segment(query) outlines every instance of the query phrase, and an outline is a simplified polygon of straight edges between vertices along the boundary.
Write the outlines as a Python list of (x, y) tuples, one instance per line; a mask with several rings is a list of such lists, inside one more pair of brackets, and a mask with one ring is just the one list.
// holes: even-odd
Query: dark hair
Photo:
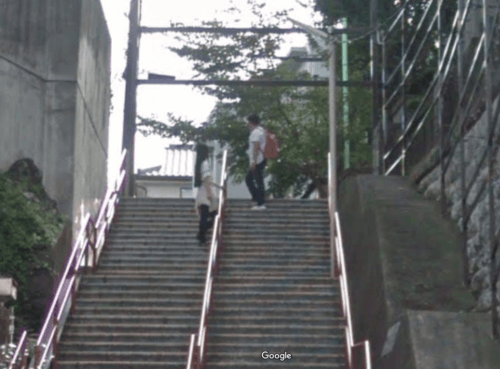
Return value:
[(201, 187), (202, 183), (201, 172), (201, 166), (203, 162), (204, 161), (208, 159), (209, 150), (207, 145), (203, 144), (197, 144), (196, 149), (196, 160), (194, 174), (194, 187)]
[(258, 125), (262, 122), (261, 121), (260, 117), (256, 114), (252, 114), (248, 116), (247, 119), (248, 122), (253, 124)]

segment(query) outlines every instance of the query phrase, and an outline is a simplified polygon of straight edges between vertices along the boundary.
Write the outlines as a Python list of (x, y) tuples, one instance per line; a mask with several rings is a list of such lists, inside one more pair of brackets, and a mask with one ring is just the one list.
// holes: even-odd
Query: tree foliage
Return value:
[(33, 331), (38, 331), (45, 310), (33, 305), (28, 292), (28, 286), (35, 271), (45, 269), (52, 273), (52, 267), (49, 254), (61, 231), (65, 220), (58, 212), (53, 202), (49, 199), (41, 185), (25, 177), (6, 172), (0, 174), (0, 274), (11, 276), (16, 280), (19, 286), (18, 298), (15, 304), (16, 318), (18, 325), (26, 327)]
[[(279, 158), (270, 162), (266, 171), (273, 176), (270, 190), (276, 197), (282, 197), (292, 185), (297, 195), (311, 179), (321, 190), (327, 182), (327, 159), (329, 128), (328, 105), (328, 92), (326, 88), (231, 86), (212, 87), (199, 87), (204, 93), (217, 97), (219, 102), (206, 123), (201, 124), (169, 114), (168, 122), (161, 122), (152, 118), (140, 118), (139, 131), (145, 135), (155, 134), (164, 137), (178, 137), (184, 142), (216, 140), (230, 145), (232, 152), (230, 170), (237, 180), (242, 180), (248, 167), (247, 147), (248, 133), (244, 118), (252, 113), (259, 113), (265, 127), (276, 132), (281, 144), (281, 153)], [(301, 64), (292, 60), (278, 64), (274, 58), (283, 40), (281, 35), (246, 33), (234, 35), (208, 34), (194, 34), (186, 33), (177, 37), (183, 46), (169, 49), (191, 62), (198, 78), (223, 80), (236, 79), (270, 80), (311, 79), (317, 78), (300, 69)], [(371, 93), (365, 89), (352, 89), (347, 97), (351, 104), (349, 130), (339, 121), (339, 147), (343, 147), (344, 137), (351, 141), (353, 164), (363, 166), (371, 161), (369, 148), (365, 138), (370, 122)], [(256, 0), (248, 0), (255, 18), (254, 27), (273, 27), (284, 26), (286, 10), (265, 16), (263, 11), (264, 3)], [(202, 22), (204, 27), (224, 27), (224, 22), (216, 21)], [(363, 79), (363, 72), (354, 71), (355, 78)], [(344, 97), (339, 93), (339, 112)], [(227, 11), (237, 15), (239, 9), (233, 8)], [(339, 157), (339, 169), (343, 161), (342, 153)]]

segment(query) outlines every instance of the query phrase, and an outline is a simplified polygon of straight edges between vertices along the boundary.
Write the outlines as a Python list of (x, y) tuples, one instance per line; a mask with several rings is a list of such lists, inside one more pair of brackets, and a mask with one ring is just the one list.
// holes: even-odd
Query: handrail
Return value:
[[(464, 28), (465, 20), (471, 5), (471, 0), (467, 0), (464, 12), (461, 18), (458, 10), (457, 10), (444, 52), (442, 59), (439, 63), (438, 70), (426, 92), (424, 98), (419, 105), (412, 118), (403, 132), (395, 143), (383, 156), (385, 161), (396, 150), (397, 146), (403, 143), (413, 126), (424, 103), (435, 88), (439, 75), (442, 71), (445, 64), (446, 59), (449, 59), (445, 68), (444, 78), (446, 79), (448, 76), (452, 61), (455, 56), (457, 46)], [(438, 88), (432, 103), (435, 103), (444, 85), (443, 82)], [(385, 109), (389, 101), (385, 101), (383, 109)], [(397, 166), (396, 162), (390, 167), (393, 169)], [(450, 50), (451, 41), (456, 38), (451, 48)], [(470, 76), (472, 72), (471, 70), (467, 79), (468, 84)], [(460, 95), (460, 102), (462, 102), (464, 96)], [(398, 164), (401, 161), (402, 157), (397, 159)], [(386, 171), (386, 175), (390, 174), (392, 171)], [(435, 13), (438, 14), (440, 6)], [(408, 78), (407, 74), (404, 79)], [(399, 68), (399, 64), (396, 70)]]
[(218, 213), (215, 220), (214, 225), (211, 244), (210, 254), (208, 262), (204, 294), (200, 319), (200, 325), (197, 334), (190, 335), (190, 342), (187, 360), (186, 369), (203, 369), (206, 362), (206, 357), (205, 353), (208, 327), (208, 320), (211, 308), (212, 294), (212, 287), (216, 272), (218, 251), (222, 241), (222, 229), (225, 212), (227, 194), (225, 185), (227, 178), (227, 150), (225, 150), (223, 156), (220, 184)]
[[(95, 271), (99, 256), (112, 220), (118, 199), (118, 195), (124, 183), (126, 150), (123, 150), (118, 175), (107, 189), (101, 202), (96, 223), (88, 212), (84, 215), (79, 233), (73, 245), (71, 253), (67, 260), (65, 269), (59, 280), (57, 289), (45, 318), (44, 323), (38, 337), (35, 350), (34, 369), (42, 369), (48, 367), (54, 358), (57, 367), (58, 343), (69, 309), (74, 307), (79, 280), (81, 272), (91, 265)], [(26, 337), (24, 333), (16, 347), (16, 354), (22, 352), (27, 360), (26, 345)], [(13, 361), (9, 369), (20, 369), (21, 367), (15, 366)], [(88, 235), (91, 228), (94, 232), (94, 240)], [(91, 253), (93, 257), (92, 265), (89, 260)]]
[[(8, 368), (11, 369), (27, 369), (27, 352), (26, 348), (27, 344), (27, 330), (25, 329), (22, 334), (13, 356), (11, 360)], [(18, 363), (19, 359), (21, 356), (19, 355), (22, 355), (22, 359), (21, 363)]]
[[(439, 38), (439, 57), (434, 78), (418, 107), (414, 113), (410, 122), (398, 136), (397, 141), (383, 154), (382, 167), (385, 175), (389, 174), (400, 164), (401, 174), (405, 173), (405, 156), (411, 148), (415, 154), (420, 150), (412, 145), (424, 125), (428, 126), (428, 119), (435, 104), (439, 104), (435, 112), (435, 119), (437, 123), (439, 143), (432, 148), (439, 148), (440, 203), (442, 211), (446, 212), (446, 176), (458, 147), (461, 147), (460, 162), (461, 210), (462, 216), (461, 227), (464, 233), (464, 241), (462, 245), (462, 253), (464, 261), (464, 281), (467, 285), (471, 283), (467, 252), (468, 224), (472, 214), (488, 187), (488, 206), (490, 230), (489, 235), (490, 253), (490, 279), (496, 280), (500, 271), (496, 265), (496, 251), (499, 246), (500, 232), (495, 235), (494, 226), (495, 222), (494, 189), (495, 158), (500, 147), (496, 134), (500, 109), (500, 104), (494, 106), (493, 99), (499, 92), (492, 89), (492, 61), (491, 54), (498, 51), (494, 49), (494, 40), (500, 21), (500, 1), (483, 0), (479, 2), (482, 15), (482, 30), (478, 38), (476, 48), (471, 47), (467, 57), (467, 70), (464, 70), (464, 49), (460, 44), (464, 38), (465, 25), (473, 4), (472, 0), (465, 0), (460, 3), (447, 39), (445, 51), (442, 52), (441, 34)], [(470, 167), (471, 176), (465, 176), (468, 171), (465, 159), (465, 137), (469, 130), (466, 124), (475, 114), (484, 112), (487, 120), (488, 133), (487, 146), (482, 153), (477, 153), (479, 160)], [(442, 91), (445, 81), (450, 81), (450, 70), (455, 61), (458, 69), (458, 100), (455, 104), (449, 124), (443, 125)], [(500, 326), (497, 308), (500, 302), (496, 299), (496, 283), (490, 283), (492, 302), (492, 334), (494, 338), (500, 338)], [(484, 168), (487, 159), (487, 178), (481, 181), (479, 191), (472, 197), (472, 189), (480, 180), (479, 174)], [(390, 101), (386, 99), (384, 90), (382, 106), (384, 117)], [(445, 0), (440, 0), (435, 16), (441, 17), (441, 6)], [(402, 76), (402, 85), (407, 80), (408, 73)], [(393, 155), (399, 147), (402, 151), (400, 155)], [(477, 92), (480, 87), (485, 89), (478, 97)], [(418, 152), (418, 161), (424, 152)], [(471, 110), (479, 105), (477, 112)], [(397, 88), (391, 96), (397, 94)], [(385, 141), (380, 146), (385, 147)], [(387, 171), (386, 164), (390, 167)]]
[[(354, 338), (350, 302), (349, 289), (344, 251), (339, 216), (337, 210), (333, 215), (332, 198), (332, 185), (332, 174), (330, 170), (328, 174), (329, 190), (328, 196), (329, 202), (330, 230), (331, 240), (334, 240), (335, 248), (335, 255), (330, 256), (335, 262), (332, 268), (332, 274), (339, 279), (341, 290), (341, 299), (343, 316), (346, 322), (346, 349), (347, 355), (346, 360), (348, 369), (372, 369), (370, 345), (368, 340), (354, 344)], [(362, 368), (354, 362), (354, 357), (356, 350), (361, 348), (363, 349), (365, 361)], [(330, 168), (331, 156), (329, 152), (328, 157), (328, 163)], [(333, 249), (330, 251), (333, 253)]]

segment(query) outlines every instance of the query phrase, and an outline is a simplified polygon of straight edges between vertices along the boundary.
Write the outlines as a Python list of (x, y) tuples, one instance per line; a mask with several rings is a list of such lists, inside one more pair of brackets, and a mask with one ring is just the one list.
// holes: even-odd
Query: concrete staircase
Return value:
[[(248, 201), (229, 200), (227, 217), (224, 229), (224, 248), (221, 255), (221, 267), (214, 287), (213, 308), (210, 318), (207, 354), (207, 368), (242, 369), (284, 365), (288, 368), (345, 368), (344, 350), (345, 340), (340, 308), (340, 293), (338, 285), (330, 278), (329, 227), (327, 201), (274, 200), (267, 204), (268, 209), (264, 211), (250, 211)], [(278, 359), (262, 359), (263, 351), (280, 354), (286, 352), (293, 357), (283, 362)]]
[(75, 314), (68, 319), (60, 345), (59, 369), (77, 368), (107, 369), (130, 368), (185, 368), (189, 335), (198, 328), (208, 256), (207, 249), (200, 248), (195, 238), (198, 224), (193, 200), (148, 199), (123, 199), (119, 205), (117, 217), (110, 232), (109, 241), (102, 254), (97, 273), (84, 276), (78, 295)]

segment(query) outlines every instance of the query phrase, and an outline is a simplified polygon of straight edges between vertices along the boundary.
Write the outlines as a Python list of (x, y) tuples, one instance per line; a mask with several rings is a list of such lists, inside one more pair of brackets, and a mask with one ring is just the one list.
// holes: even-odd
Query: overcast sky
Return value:
[[(157, 0), (143, 0), (142, 19), (142, 26), (169, 26), (171, 22), (181, 22), (188, 26), (200, 25), (202, 20), (222, 20), (230, 22), (229, 26), (243, 27), (251, 25), (251, 13), (246, 0), (189, 0), (179, 1)], [(112, 76), (113, 108), (110, 119), (108, 177), (113, 177), (121, 150), (123, 125), (123, 107), (125, 84), (122, 77), (126, 62), (125, 56), (128, 37), (128, 15), (130, 0), (101, 0), (112, 39)], [(213, 97), (203, 95), (189, 86), (175, 86), (140, 86), (138, 90), (138, 114), (145, 117), (155, 117), (162, 121), (166, 121), (166, 115), (170, 112), (200, 123), (206, 120), (216, 101)], [(145, 76), (147, 72), (172, 75), (180, 79), (193, 77), (193, 73), (189, 63), (168, 51), (165, 47), (176, 45), (172, 35), (144, 35), (141, 42), (139, 73)], [(174, 141), (153, 137), (144, 138), (141, 134), (136, 134), (135, 170), (163, 164), (165, 146)], [(288, 9), (290, 16), (307, 24), (311, 24), (321, 18), (313, 12), (312, 7), (304, 8), (295, 0), (267, 0), (265, 9), (272, 11)], [(307, 43), (304, 35), (296, 34), (286, 36), (286, 42), (280, 54), (285, 56), (291, 47), (300, 47)], [(236, 16), (229, 16), (222, 11), (232, 6), (237, 7), (241, 12)], [(301, 0), (301, 4), (311, 2), (308, 0)]]

